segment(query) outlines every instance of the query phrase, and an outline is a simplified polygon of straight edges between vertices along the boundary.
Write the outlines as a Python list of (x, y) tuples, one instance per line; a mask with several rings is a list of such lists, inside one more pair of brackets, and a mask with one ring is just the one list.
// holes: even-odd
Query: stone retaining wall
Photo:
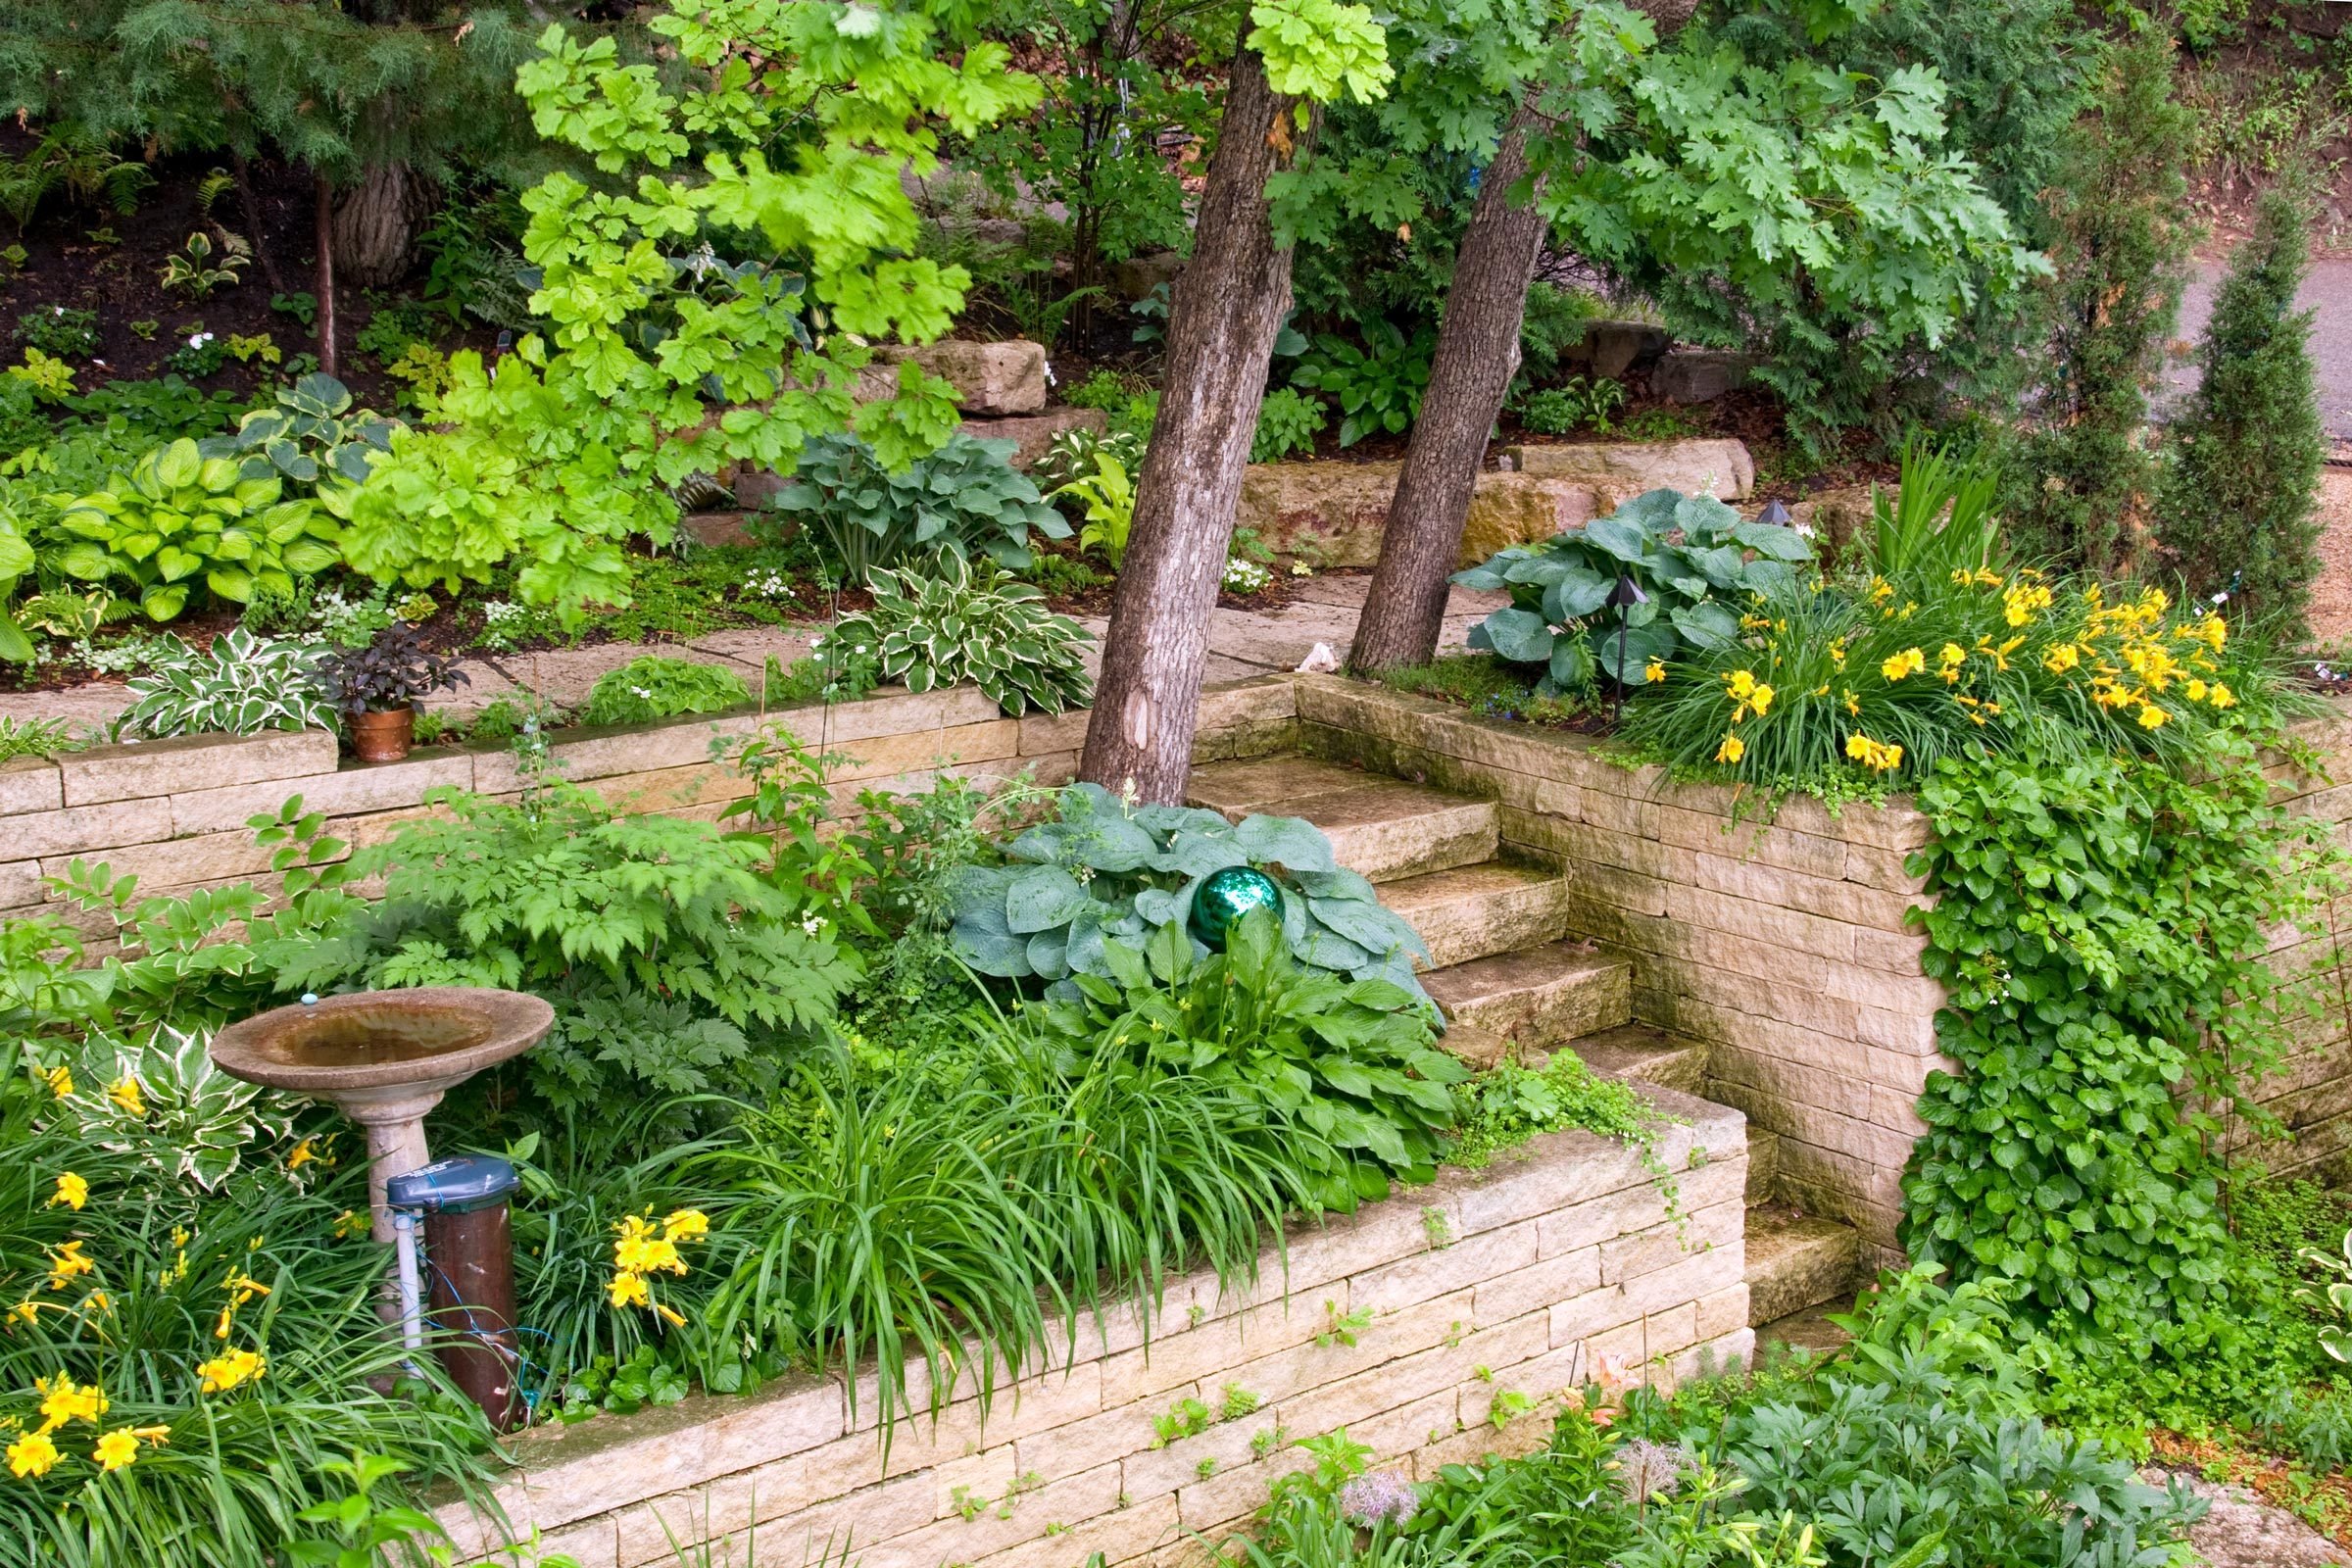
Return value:
[[(1906, 801), (1849, 807), (1836, 817), (1808, 797), (1787, 800), (1768, 822), (1737, 819), (1742, 801), (1732, 788), (1674, 783), (1661, 768), (1612, 761), (1586, 737), (1473, 717), (1460, 709), (1333, 677), (1298, 677), (1298, 716), (1304, 749), (1498, 802), (1505, 848), (1573, 870), (1574, 930), (1632, 961), (1636, 1017), (1707, 1049), (1707, 1094), (1782, 1136), (1778, 1186), (1790, 1201), (1855, 1225), (1881, 1264), (1895, 1262), (1901, 1172), (1923, 1125), (1915, 1106), (1929, 1071), (1954, 1066), (1936, 1051), (1933, 1020), (1944, 993), (1918, 968), (1925, 939), (1903, 921), (1922, 888), (1903, 861), (1930, 839), (1928, 821)], [(2278, 931), (2273, 959), (2312, 1005), (2283, 1068), (2254, 1088), (2292, 1138), (2257, 1145), (2249, 1122), (2230, 1117), (2227, 1141), (2278, 1175), (2306, 1175), (2352, 1186), (2352, 976), (2336, 933), (2352, 933), (2352, 898), (2324, 912), (2321, 932)], [(2282, 800), (2331, 824), (2352, 845), (2352, 710), (2339, 710), (2297, 729), (2326, 770), (2316, 775), (2281, 760), (2271, 770)]]
[[(1743, 1268), (1744, 1121), (1728, 1108), (1657, 1090), (1664, 1125), (1655, 1151), (1675, 1199), (1633, 1149), (1581, 1132), (1548, 1136), (1482, 1172), (1453, 1172), (1325, 1226), (1294, 1226), (1285, 1252), (1266, 1252), (1254, 1291), (1222, 1290), (1212, 1272), (1175, 1279), (1147, 1335), (1131, 1307), (1079, 1323), (1074, 1346), (982, 1408), (966, 1388), (938, 1413), (902, 1419), (883, 1452), (871, 1379), (792, 1375), (748, 1397), (692, 1396), (675, 1407), (534, 1431), (514, 1444), (518, 1468), (495, 1493), (506, 1526), (456, 1502), (440, 1513), (466, 1557), (541, 1531), (543, 1550), (573, 1552), (585, 1568), (635, 1568), (710, 1541), (766, 1563), (812, 1563), (826, 1550), (875, 1568), (1082, 1568), (1095, 1553), (1111, 1568), (1234, 1529), (1265, 1501), (1270, 1482), (1312, 1461), (1290, 1442), (1344, 1429), (1384, 1462), (1417, 1475), (1490, 1451), (1528, 1451), (1548, 1435), (1551, 1396), (1618, 1367), (1627, 1381), (1665, 1382), (1752, 1349)], [(1250, 1411), (1163, 1445), (1154, 1425), (1188, 1398), (1219, 1411), (1237, 1390), (1259, 1401)], [(1369, 1313), (1348, 1344), (1331, 1333), (1335, 1317)]]
[(1504, 848), (1571, 871), (1572, 930), (1632, 962), (1636, 1017), (1708, 1049), (1708, 1098), (1735, 1105), (1782, 1138), (1778, 1180), (1784, 1196), (1808, 1210), (1853, 1223), (1882, 1262), (1893, 1258), (1902, 1168), (1921, 1130), (1914, 1104), (1930, 1071), (1940, 1065), (1932, 1022), (1943, 994), (1918, 967), (1924, 942), (1902, 919), (1921, 887), (1902, 862), (1929, 838), (1925, 817), (1906, 805), (1850, 808), (1835, 818), (1809, 798), (1787, 801), (1770, 823), (1736, 820), (1741, 801), (1732, 788), (1672, 783), (1658, 767), (1630, 767), (1601, 754), (1588, 737), (1471, 716), (1461, 709), (1334, 677), (1299, 677), (1297, 703), (1304, 749), (1498, 802)]
[[(270, 890), (269, 852), (256, 847), (246, 821), (299, 794), (307, 808), (326, 812), (332, 835), (358, 848), (380, 841), (422, 810), (427, 791), (446, 786), (507, 796), (520, 786), (512, 754), (505, 746), (420, 748), (401, 762), (367, 764), (339, 759), (334, 736), (310, 730), (243, 738), (211, 736), (102, 747), (50, 760), (23, 759), (0, 764), (0, 919), (60, 912), (83, 928), (93, 958), (110, 950), (111, 921), (68, 909), (45, 885), (77, 858), (137, 878), (144, 892), (174, 892), (251, 879)], [(780, 723), (813, 752), (837, 755), (827, 781), (843, 808), (867, 789), (918, 790), (947, 773), (1001, 780), (1025, 771), (1048, 785), (1073, 776), (1087, 712), (1008, 718), (969, 688), (761, 713), (746, 710), (635, 726), (557, 732), (552, 749), (565, 778), (592, 787), (620, 809), (710, 819), (752, 787), (731, 768), (710, 760), (711, 739)], [(1290, 748), (1295, 738), (1293, 695), (1287, 679), (1261, 678), (1211, 687), (1203, 696), (1199, 754), (1205, 760), (1261, 755)]]

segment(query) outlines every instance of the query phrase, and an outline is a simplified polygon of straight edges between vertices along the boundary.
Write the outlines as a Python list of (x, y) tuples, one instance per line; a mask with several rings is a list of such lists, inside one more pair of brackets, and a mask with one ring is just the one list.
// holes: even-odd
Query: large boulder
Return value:
[(1746, 499), (1754, 486), (1754, 464), (1741, 441), (1724, 438), (1651, 443), (1592, 443), (1527, 444), (1504, 449), (1499, 461), (1524, 473), (1578, 482), (1592, 489), (1600, 514), (1648, 490), (1668, 488), (1690, 493), (1709, 493), (1727, 502)]
[(1745, 384), (1756, 362), (1752, 356), (1728, 350), (1678, 348), (1668, 352), (1650, 368), (1649, 385), (1653, 396), (1678, 404), (1699, 404), (1713, 401)]
[(1026, 340), (988, 342), (946, 340), (922, 346), (886, 345), (876, 348), (874, 362), (859, 377), (858, 401), (875, 401), (894, 394), (897, 384), (895, 366), (909, 358), (929, 373), (954, 383), (963, 413), (976, 416), (1033, 415), (1046, 409), (1048, 401), (1047, 354), (1043, 345)]
[[(1370, 566), (1377, 561), (1386, 517), (1401, 469), (1398, 462), (1313, 461), (1250, 466), (1246, 472), (1238, 519), (1277, 553), (1309, 556), (1331, 566)], [(1507, 545), (1533, 542), (1589, 519), (1595, 514), (1592, 489), (1574, 482), (1524, 472), (1487, 472), (1480, 475), (1465, 528), (1460, 564), (1473, 564)]]
[(1646, 322), (1601, 319), (1588, 323), (1581, 350), (1571, 358), (1583, 361), (1596, 377), (1619, 379), (1631, 369), (1656, 362), (1672, 348), (1672, 335), (1663, 328)]

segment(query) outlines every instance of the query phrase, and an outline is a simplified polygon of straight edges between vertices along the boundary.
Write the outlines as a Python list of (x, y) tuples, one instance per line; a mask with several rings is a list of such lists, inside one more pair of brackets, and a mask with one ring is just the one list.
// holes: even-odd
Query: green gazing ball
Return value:
[(1223, 951), (1229, 933), (1250, 911), (1262, 908), (1270, 911), (1279, 922), (1284, 908), (1281, 888), (1266, 874), (1248, 866), (1233, 866), (1213, 872), (1201, 881), (1195, 894), (1187, 928), (1195, 937), (1212, 950)]

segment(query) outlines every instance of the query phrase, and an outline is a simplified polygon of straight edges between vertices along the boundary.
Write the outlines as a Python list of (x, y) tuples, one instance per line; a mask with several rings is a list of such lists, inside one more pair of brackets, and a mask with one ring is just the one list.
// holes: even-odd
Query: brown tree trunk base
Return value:
[(336, 339), (335, 279), (332, 186), (323, 172), (315, 173), (315, 217), (317, 321), (319, 367), (329, 376), (340, 376)]
[(338, 270), (344, 279), (362, 288), (388, 288), (400, 282), (414, 264), (416, 239), (433, 211), (432, 184), (400, 162), (368, 167), (360, 183), (346, 192), (336, 207), (333, 221)]

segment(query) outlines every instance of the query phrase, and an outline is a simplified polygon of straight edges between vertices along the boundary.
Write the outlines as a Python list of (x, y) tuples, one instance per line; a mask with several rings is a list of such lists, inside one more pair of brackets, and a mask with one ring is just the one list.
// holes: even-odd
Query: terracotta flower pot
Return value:
[(410, 753), (414, 740), (415, 709), (406, 706), (387, 711), (367, 711), (349, 716), (349, 732), (355, 755), (360, 761), (372, 762), (400, 760)]

